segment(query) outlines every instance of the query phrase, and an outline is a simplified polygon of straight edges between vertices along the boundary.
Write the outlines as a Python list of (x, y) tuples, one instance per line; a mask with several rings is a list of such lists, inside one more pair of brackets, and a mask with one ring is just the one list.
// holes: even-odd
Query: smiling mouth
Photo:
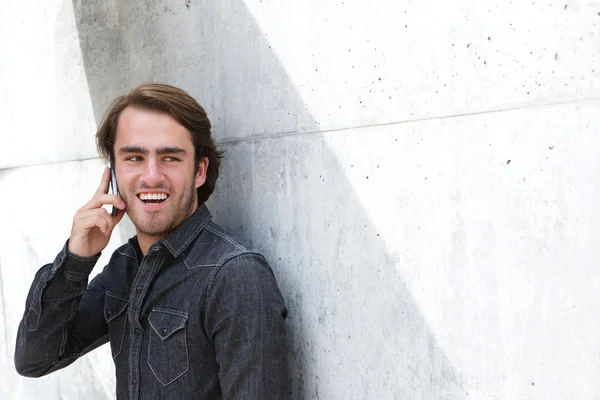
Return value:
[(169, 197), (170, 196), (165, 193), (140, 193), (142, 194), (138, 194), (138, 198), (147, 205), (159, 205)]

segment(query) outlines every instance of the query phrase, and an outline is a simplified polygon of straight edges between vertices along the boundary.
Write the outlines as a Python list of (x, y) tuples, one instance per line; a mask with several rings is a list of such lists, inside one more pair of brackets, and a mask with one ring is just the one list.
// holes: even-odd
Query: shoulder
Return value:
[(266, 263), (265, 258), (257, 251), (246, 244), (238, 238), (215, 223), (211, 221), (204, 228), (195, 241), (184, 253), (184, 260), (188, 267), (221, 267), (228, 265), (235, 264), (237, 259), (246, 260), (250, 259), (260, 263)]
[(234, 235), (211, 221), (206, 226), (187, 257), (186, 262), (189, 266), (191, 259), (202, 260), (206, 266), (212, 266), (214, 270), (209, 283), (209, 294), (216, 288), (224, 290), (233, 290), (239, 293), (247, 290), (254, 291), (260, 288), (277, 291), (277, 286), (274, 274), (266, 258), (260, 252), (246, 244)]

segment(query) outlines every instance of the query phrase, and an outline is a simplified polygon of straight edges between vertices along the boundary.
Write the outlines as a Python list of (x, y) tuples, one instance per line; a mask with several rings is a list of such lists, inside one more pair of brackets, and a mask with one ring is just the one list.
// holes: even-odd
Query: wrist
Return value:
[(62, 250), (54, 261), (54, 270), (57, 271), (59, 270), (63, 272), (66, 277), (73, 280), (82, 279), (87, 279), (95, 265), (101, 254), (101, 252), (93, 256), (82, 256), (69, 250), (69, 241), (68, 239)]
[(95, 253), (92, 252), (84, 246), (82, 249), (81, 246), (77, 246), (77, 240), (73, 241), (73, 238), (68, 238), (66, 245), (66, 249), (67, 255), (71, 256), (76, 259), (79, 259), (85, 261), (89, 259), (96, 258), (100, 256), (101, 252)]

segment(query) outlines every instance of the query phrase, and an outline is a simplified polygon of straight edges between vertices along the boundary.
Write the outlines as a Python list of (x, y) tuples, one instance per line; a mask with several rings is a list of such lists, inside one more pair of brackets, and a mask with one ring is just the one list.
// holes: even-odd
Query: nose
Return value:
[(140, 177), (141, 181), (150, 187), (154, 187), (164, 180), (164, 176), (161, 167), (157, 159), (153, 157), (148, 157), (144, 165), (144, 169)]

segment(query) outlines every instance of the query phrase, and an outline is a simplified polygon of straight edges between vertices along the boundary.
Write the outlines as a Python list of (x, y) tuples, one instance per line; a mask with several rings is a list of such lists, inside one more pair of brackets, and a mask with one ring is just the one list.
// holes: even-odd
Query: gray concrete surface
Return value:
[[(103, 166), (94, 153), (93, 132), (108, 102), (129, 87), (145, 81), (166, 81), (188, 89), (209, 111), (217, 139), (227, 153), (217, 191), (209, 206), (218, 221), (262, 250), (270, 260), (290, 310), (290, 360), (294, 399), (596, 399), (600, 397), (598, 270), (600, 215), (596, 212), (600, 115), (599, 30), (600, 2), (535, 3), (450, 1), (295, 2), (225, 0), (220, 2), (151, 0), (145, 2), (57, 1), (19, 3), (11, 0), (0, 3), (0, 121), (0, 208), (6, 212), (0, 232), (0, 322), (0, 399), (114, 399), (114, 370), (105, 347), (52, 376), (34, 380), (18, 377), (12, 368), (13, 341), (28, 285), (39, 265), (52, 259), (68, 235), (71, 216), (93, 191)], [(102, 261), (134, 231), (127, 221), (119, 226)]]

